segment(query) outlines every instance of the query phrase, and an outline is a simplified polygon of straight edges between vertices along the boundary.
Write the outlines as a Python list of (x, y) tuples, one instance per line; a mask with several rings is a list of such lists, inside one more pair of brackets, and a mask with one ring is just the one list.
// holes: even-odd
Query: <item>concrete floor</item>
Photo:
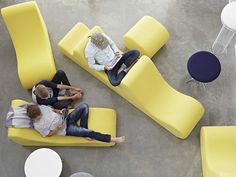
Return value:
[[(83, 101), (94, 107), (110, 107), (117, 110), (118, 120), (117, 125), (118, 135), (127, 135), (126, 143), (110, 148), (98, 148), (62, 147), (53, 149), (58, 152), (63, 160), (63, 171), (60, 177), (67, 177), (74, 172), (81, 171), (89, 172), (96, 177), (196, 177), (202, 176), (199, 143), (199, 133), (202, 125), (236, 125), (236, 118), (236, 84), (235, 80), (236, 68), (236, 61), (232, 42), (226, 54), (219, 57), (222, 65), (222, 72), (218, 79), (207, 86), (206, 92), (196, 84), (192, 83), (187, 85), (184, 82), (187, 76), (186, 64), (190, 55), (199, 50), (209, 50), (213, 41), (221, 28), (220, 13), (227, 0), (123, 0), (36, 0), (46, 23), (50, 36), (57, 68), (65, 70), (73, 84), (82, 87), (86, 93)], [(178, 139), (161, 127), (148, 117), (71, 61), (64, 57), (59, 51), (57, 43), (79, 20), (91, 27), (98, 25), (102, 26), (106, 33), (111, 36), (120, 48), (124, 49), (122, 37), (140, 18), (147, 14), (153, 16), (166, 26), (170, 33), (170, 39), (166, 46), (155, 55), (153, 59), (157, 67), (169, 83), (178, 90), (199, 99), (206, 109), (204, 117), (186, 140)], [(4, 126), (4, 120), (12, 99), (19, 98), (30, 101), (31, 97), (28, 91), (24, 90), (19, 82), (17, 74), (15, 52), (7, 30), (0, 17), (0, 79), (1, 83), (0, 100), (1, 133), (0, 144), (0, 177), (24, 177), (24, 163), (27, 157), (35, 148), (23, 147), (8, 140), (7, 131)], [(24, 0), (0, 0), (0, 7), (16, 4)]]

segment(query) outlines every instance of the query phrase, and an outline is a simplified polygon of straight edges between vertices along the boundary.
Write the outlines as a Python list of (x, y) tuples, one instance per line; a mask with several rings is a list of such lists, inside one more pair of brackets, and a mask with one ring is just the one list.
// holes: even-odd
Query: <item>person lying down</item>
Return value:
[[(111, 137), (111, 135), (107, 134), (103, 134), (99, 132), (91, 131), (93, 130), (88, 129), (88, 122), (89, 106), (85, 103), (74, 109), (74, 111), (67, 115), (63, 114), (65, 113), (65, 109), (61, 110), (52, 108), (48, 106), (43, 105), (31, 104), (27, 105), (27, 114), (31, 119), (33, 122), (34, 129), (38, 131), (43, 137), (49, 137), (54, 135), (71, 136), (84, 137), (90, 140), (94, 139), (100, 141), (109, 143), (110, 142), (121, 143), (125, 141), (125, 136), (115, 137)], [(76, 124), (79, 119), (80, 121), (80, 125)]]

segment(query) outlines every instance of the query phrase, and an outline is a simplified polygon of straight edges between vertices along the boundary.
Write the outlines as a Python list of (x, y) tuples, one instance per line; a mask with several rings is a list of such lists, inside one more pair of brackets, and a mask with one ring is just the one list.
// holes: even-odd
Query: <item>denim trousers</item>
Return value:
[(125, 71), (121, 71), (118, 75), (118, 71), (122, 65), (123, 64), (127, 65), (126, 66), (126, 67), (130, 67), (137, 59), (139, 57), (140, 53), (138, 50), (131, 50), (127, 52), (126, 52), (121, 58), (118, 63), (114, 66), (112, 70), (106, 71), (106, 73), (110, 82), (113, 86), (118, 86), (127, 73)]
[[(66, 135), (69, 136), (73, 136), (86, 137), (100, 141), (105, 142), (110, 142), (111, 140), (111, 136), (107, 134), (104, 134), (90, 130), (88, 128), (88, 121), (89, 107), (88, 105), (84, 103), (78, 107), (72, 112), (68, 115), (67, 120), (67, 124)], [(80, 125), (81, 126), (77, 125), (77, 121), (80, 120)]]

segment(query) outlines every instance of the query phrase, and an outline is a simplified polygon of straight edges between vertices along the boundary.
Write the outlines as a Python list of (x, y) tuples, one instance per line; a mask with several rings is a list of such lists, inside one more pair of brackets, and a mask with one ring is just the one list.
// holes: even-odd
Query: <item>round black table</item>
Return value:
[(213, 54), (207, 51), (199, 51), (191, 56), (188, 61), (187, 66), (188, 71), (192, 78), (197, 81), (201, 82), (206, 83), (210, 82), (216, 79), (219, 75), (221, 71), (221, 65), (217, 57)]

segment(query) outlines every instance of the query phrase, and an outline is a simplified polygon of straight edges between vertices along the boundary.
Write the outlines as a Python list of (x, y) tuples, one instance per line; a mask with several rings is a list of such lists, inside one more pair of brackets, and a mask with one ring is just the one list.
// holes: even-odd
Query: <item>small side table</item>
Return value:
[(42, 148), (37, 150), (36, 150), (30, 154), (26, 160), (24, 168), (25, 173), (26, 177), (59, 177), (61, 173), (62, 169), (62, 162), (60, 156), (54, 151), (50, 149), (46, 148)]
[(187, 66), (188, 71), (192, 78), (191, 80), (187, 81), (188, 82), (192, 80), (194, 80), (198, 81), (202, 83), (208, 83), (216, 79), (219, 75), (221, 71), (221, 66), (220, 62), (217, 57), (213, 54), (207, 51), (199, 51), (191, 56), (188, 61)]
[(90, 174), (83, 172), (77, 172), (79, 173), (75, 173), (70, 176), (71, 177), (95, 177)]
[(236, 30), (236, 1), (232, 1), (224, 7), (221, 13), (221, 17), (222, 27), (217, 37), (212, 46), (212, 52), (216, 54), (221, 54), (225, 52), (229, 44), (233, 38), (235, 34)]

